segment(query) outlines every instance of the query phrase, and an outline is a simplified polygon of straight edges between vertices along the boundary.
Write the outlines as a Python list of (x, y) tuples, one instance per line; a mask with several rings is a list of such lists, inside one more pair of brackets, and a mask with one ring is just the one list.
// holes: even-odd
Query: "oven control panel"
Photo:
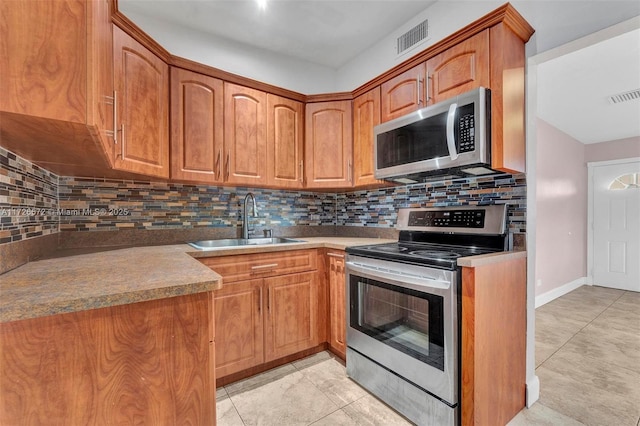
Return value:
[(413, 227), (432, 227), (455, 228), (483, 228), (485, 223), (485, 210), (462, 210), (432, 211), (424, 210), (412, 211), (409, 213), (408, 226)]

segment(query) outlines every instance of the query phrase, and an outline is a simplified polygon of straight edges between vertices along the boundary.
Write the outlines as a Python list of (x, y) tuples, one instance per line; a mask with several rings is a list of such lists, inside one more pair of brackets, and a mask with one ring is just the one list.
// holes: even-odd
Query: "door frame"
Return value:
[(629, 158), (605, 161), (587, 162), (588, 172), (587, 207), (587, 285), (594, 285), (593, 273), (594, 261), (594, 232), (595, 228), (594, 219), (594, 170), (598, 167), (609, 166), (619, 164), (636, 163), (640, 163), (640, 157), (633, 157)]

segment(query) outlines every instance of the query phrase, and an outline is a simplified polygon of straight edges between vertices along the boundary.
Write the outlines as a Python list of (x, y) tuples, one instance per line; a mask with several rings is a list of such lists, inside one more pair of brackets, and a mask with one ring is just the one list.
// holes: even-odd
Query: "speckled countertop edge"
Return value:
[(465, 267), (478, 267), (486, 265), (508, 261), (520, 258), (526, 258), (526, 251), (510, 251), (508, 252), (500, 252), (492, 253), (461, 258), (457, 259), (458, 266)]
[(0, 322), (8, 322), (64, 313), (114, 306), (215, 290), (221, 288), (222, 280), (219, 275), (186, 253), (184, 245), (130, 248), (37, 261), (27, 264), (0, 276)]

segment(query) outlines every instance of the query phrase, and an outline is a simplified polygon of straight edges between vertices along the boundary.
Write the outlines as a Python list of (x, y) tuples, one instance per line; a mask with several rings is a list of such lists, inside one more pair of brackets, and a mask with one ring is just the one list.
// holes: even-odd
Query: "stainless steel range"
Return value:
[(409, 419), (419, 425), (459, 425), (460, 379), (460, 329), (461, 303), (460, 296), (461, 280), (457, 258), (506, 250), (506, 205), (444, 208), (401, 209), (398, 213), (399, 242), (395, 243), (352, 247), (347, 249), (346, 273), (347, 285), (347, 374), (352, 378)]

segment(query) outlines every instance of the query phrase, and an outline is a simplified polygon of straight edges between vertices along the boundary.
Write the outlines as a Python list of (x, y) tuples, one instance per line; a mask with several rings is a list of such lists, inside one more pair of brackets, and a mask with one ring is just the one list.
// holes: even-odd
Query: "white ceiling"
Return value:
[(132, 12), (176, 24), (238, 42), (333, 68), (338, 68), (364, 50), (405, 23), (435, 2), (426, 0), (303, 0), (267, 0), (266, 10), (261, 10), (256, 0), (164, 0), (160, 1), (140, 0), (119, 0), (119, 10), (126, 14)]
[(640, 136), (640, 99), (614, 104), (608, 101), (609, 96), (640, 89), (640, 29), (622, 34), (540, 64), (537, 73), (538, 97), (537, 102), (538, 116), (552, 125), (580, 142), (588, 144)]

